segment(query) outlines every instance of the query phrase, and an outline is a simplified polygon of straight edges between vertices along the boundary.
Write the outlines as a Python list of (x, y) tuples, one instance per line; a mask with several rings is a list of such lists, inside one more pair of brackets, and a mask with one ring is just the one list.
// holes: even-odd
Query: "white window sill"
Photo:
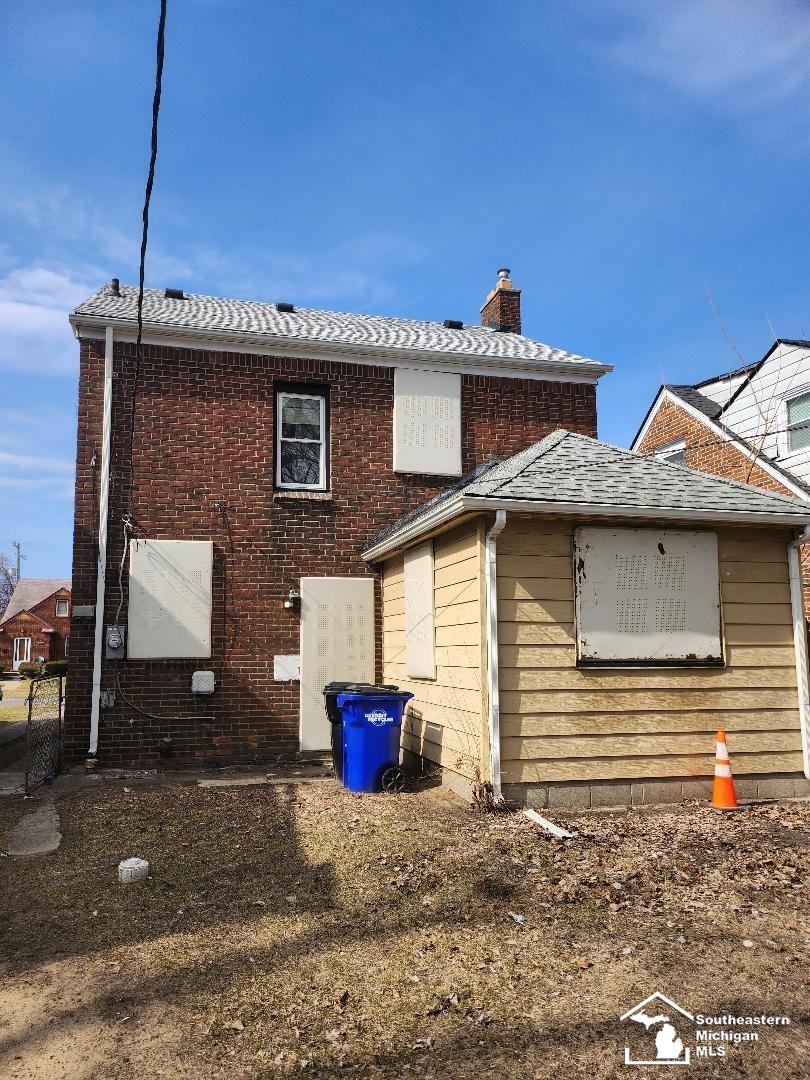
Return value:
[(296, 489), (276, 489), (273, 494), (273, 499), (283, 498), (287, 499), (308, 500), (330, 500), (334, 497), (330, 491), (319, 491)]

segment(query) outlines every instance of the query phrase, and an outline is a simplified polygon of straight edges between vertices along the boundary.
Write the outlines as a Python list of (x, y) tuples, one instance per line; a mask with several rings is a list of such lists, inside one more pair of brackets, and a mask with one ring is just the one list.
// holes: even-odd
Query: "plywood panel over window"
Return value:
[(576, 601), (578, 658), (581, 663), (722, 663), (718, 549), (715, 532), (584, 527), (575, 531)]
[(130, 541), (129, 605), (128, 610), (128, 657), (139, 659), (209, 658), (211, 654), (211, 624), (213, 545), (210, 541), (139, 540)]
[(461, 476), (461, 378), (458, 374), (402, 368), (395, 369), (394, 389), (394, 470), (401, 473)]
[(435, 679), (434, 600), (434, 571), (433, 542), (430, 541), (404, 553), (405, 598), (405, 623), (406, 667), (408, 675), (413, 678)]

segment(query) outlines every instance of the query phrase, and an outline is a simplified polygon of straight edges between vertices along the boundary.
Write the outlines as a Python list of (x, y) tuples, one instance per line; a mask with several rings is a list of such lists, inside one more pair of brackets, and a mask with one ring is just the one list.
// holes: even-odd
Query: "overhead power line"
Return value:
[(167, 0), (161, 0), (156, 46), (156, 71), (152, 110), (151, 139), (150, 157), (142, 215), (142, 232), (140, 252), (139, 281), (137, 308), (137, 332), (131, 406), (128, 455), (129, 459), (129, 509), (131, 513), (134, 487), (134, 441), (137, 399), (142, 361), (143, 308), (146, 258), (149, 228), (149, 215), (158, 151), (158, 126), (161, 100), (164, 59)]

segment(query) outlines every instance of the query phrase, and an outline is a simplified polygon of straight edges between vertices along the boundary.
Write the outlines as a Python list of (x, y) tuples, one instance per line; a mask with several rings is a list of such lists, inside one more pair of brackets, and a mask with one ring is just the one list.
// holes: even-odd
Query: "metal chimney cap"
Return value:
[(498, 269), (498, 276), (499, 280), (505, 280), (509, 279), (511, 271), (510, 268), (504, 267)]

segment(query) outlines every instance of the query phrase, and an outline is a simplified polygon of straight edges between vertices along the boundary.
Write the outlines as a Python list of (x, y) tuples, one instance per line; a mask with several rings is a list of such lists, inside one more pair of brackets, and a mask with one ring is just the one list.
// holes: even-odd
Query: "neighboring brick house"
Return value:
[[(68, 760), (96, 752), (103, 763), (166, 764), (250, 760), (329, 746), (321, 689), (330, 678), (380, 679), (382, 671), (379, 577), (361, 555), (379, 529), (485, 462), (511, 456), (559, 427), (596, 435), (595, 382), (609, 367), (536, 342), (521, 335), (520, 294), (503, 271), (481, 310), (482, 326), (353, 315), (151, 290), (144, 301), (142, 360), (136, 365), (136, 289), (112, 281), (70, 316), (81, 355), (73, 577), (75, 597), (65, 743)], [(104, 452), (105, 387), (110, 404), (110, 452)], [(103, 598), (103, 638), (95, 638), (97, 593)], [(124, 626), (124, 647), (109, 626)], [(109, 467), (109, 506), (103, 496)]]
[(6, 610), (0, 620), (0, 668), (9, 671), (16, 671), (20, 663), (32, 660), (50, 660), (61, 659), (68, 655), (71, 612), (71, 581), (62, 579), (21, 579), (17, 584)]
[[(804, 500), (810, 500), (810, 341), (778, 339), (760, 361), (691, 385), (662, 385), (630, 448), (666, 460)], [(805, 609), (810, 612), (810, 550), (806, 545), (802, 560)]]

